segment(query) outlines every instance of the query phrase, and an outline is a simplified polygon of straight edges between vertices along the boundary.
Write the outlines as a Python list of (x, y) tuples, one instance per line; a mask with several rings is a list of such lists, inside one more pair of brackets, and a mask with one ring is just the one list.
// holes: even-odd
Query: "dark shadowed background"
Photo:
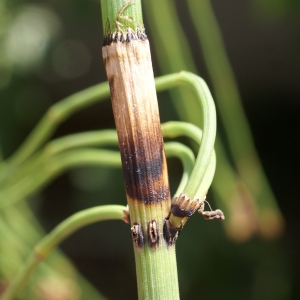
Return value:
[[(265, 240), (257, 236), (243, 243), (233, 242), (226, 235), (220, 222), (205, 223), (199, 216), (193, 217), (183, 231), (177, 243), (178, 266), (181, 295), (182, 299), (298, 299), (300, 294), (299, 231), (299, 173), (300, 164), (298, 159), (300, 112), (300, 5), (298, 0), (225, 0), (212, 0), (212, 4), (222, 31), (228, 55), (235, 73), (245, 109), (263, 165), (286, 221), (285, 234), (277, 240)], [(19, 146), (50, 105), (75, 92), (106, 80), (101, 56), (102, 30), (100, 5), (98, 0), (60, 0), (23, 1), (12, 0), (0, 6), (0, 139), (2, 155), (5, 159)], [(77, 268), (84, 275), (109, 299), (136, 299), (136, 283), (133, 252), (129, 226), (122, 223), (111, 221), (88, 226), (70, 237), (61, 247)], [(61, 221), (76, 211), (101, 204), (126, 203), (121, 170), (88, 167), (74, 170), (59, 177), (38, 194), (28, 200), (47, 232)], [(71, 133), (114, 127), (113, 115), (109, 100), (74, 115), (55, 132), (55, 138)], [(192, 42), (194, 33), (184, 1), (176, 0), (184, 29)], [(192, 51), (197, 61), (201, 76), (210, 84), (198, 43), (196, 39)], [(171, 185), (174, 192), (181, 170), (179, 163), (171, 159), (169, 169)], [(163, 121), (177, 118), (170, 102), (162, 101), (160, 108)], [(160, 54), (153, 51), (154, 75), (160, 75), (156, 58)], [(151, 34), (151, 24), (144, 22), (150, 41), (156, 37)], [(168, 97), (163, 94), (158, 97)]]

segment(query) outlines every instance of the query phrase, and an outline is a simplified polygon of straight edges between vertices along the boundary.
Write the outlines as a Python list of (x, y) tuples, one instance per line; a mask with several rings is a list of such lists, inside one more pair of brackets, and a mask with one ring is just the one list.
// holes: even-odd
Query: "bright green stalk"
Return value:
[(77, 230), (83, 227), (96, 222), (107, 220), (120, 220), (122, 219), (127, 208), (125, 206), (115, 205), (107, 205), (105, 206), (95, 207), (76, 213), (64, 221), (51, 231), (42, 241), (38, 243), (34, 250), (25, 263), (19, 272), (1, 297), (1, 300), (14, 300), (30, 277), (32, 273), (41, 261), (45, 259), (56, 246)]
[[(168, 185), (165, 164), (157, 163), (158, 155), (164, 162), (164, 153), (155, 153), (155, 159), (150, 162), (153, 166), (144, 166), (143, 161), (150, 156), (151, 142), (146, 147), (147, 140), (142, 140), (141, 147), (134, 141), (145, 136), (141, 134), (133, 135), (132, 133), (140, 133), (144, 127), (151, 126), (150, 119), (148, 124), (143, 123), (143, 128), (139, 127), (142, 123), (138, 121), (144, 115), (145, 109), (139, 110), (138, 100), (134, 114), (128, 107), (132, 107), (130, 100), (135, 99), (135, 95), (126, 98), (125, 93), (127, 87), (122, 80), (122, 76), (114, 77), (118, 74), (113, 73), (115, 65), (122, 68), (126, 66), (123, 62), (123, 52), (114, 52), (118, 49), (123, 49), (126, 56), (131, 57), (131, 50), (141, 55), (138, 51), (126, 46), (131, 44), (124, 41), (124, 29), (119, 28), (122, 14), (126, 20), (131, 19), (126, 29), (126, 37), (136, 30), (129, 25), (133, 20), (129, 13), (123, 14), (129, 2), (124, 4), (119, 1), (115, 1), (117, 9), (117, 16), (115, 11), (107, 13), (107, 9), (112, 8), (111, 4), (103, 10), (103, 19), (106, 20), (112, 12), (114, 14), (115, 30), (104, 29), (105, 36), (104, 40), (103, 55), (113, 98), (113, 105), (123, 160), (123, 167), (126, 183), (126, 191), (131, 219), (136, 267), (139, 299), (179, 299), (178, 283), (176, 267), (175, 246), (166, 236), (165, 229), (166, 218), (170, 207), (169, 192), (164, 190)], [(201, 112), (203, 112), (203, 137), (197, 160), (202, 158), (202, 166), (196, 163), (198, 168), (194, 168), (191, 177), (186, 186), (188, 196), (194, 197), (198, 189), (198, 182), (202, 181), (208, 168), (210, 159), (213, 151), (213, 147), (216, 131), (216, 122), (214, 105), (210, 94), (204, 82), (196, 76), (186, 73), (165, 76), (164, 84), (168, 86), (174, 86), (174, 82), (187, 84), (193, 88), (198, 98)], [(134, 68), (145, 69), (150, 78), (145, 78), (147, 82), (140, 80), (138, 86), (151, 82), (152, 72), (148, 73), (150, 61), (145, 62), (145, 67), (138, 59), (137, 63), (128, 60)], [(152, 106), (154, 114), (152, 118), (154, 124), (159, 119), (156, 108), (156, 98), (154, 94)], [(141, 44), (139, 40), (134, 39), (135, 46), (148, 47), (148, 43)], [(152, 138), (157, 142), (161, 141), (160, 133), (156, 132)], [(120, 103), (124, 103), (125, 109), (119, 112)], [(128, 73), (128, 81), (136, 80)], [(142, 171), (143, 167), (147, 167), (147, 172)], [(102, 6), (107, 2), (101, 1)], [(119, 116), (123, 113), (123, 119)], [(143, 106), (142, 100), (139, 104)], [(145, 185), (149, 179), (149, 184)], [(159, 202), (156, 201), (158, 195)], [(136, 12), (141, 14), (140, 10)], [(137, 6), (137, 10), (141, 8)]]
[(278, 234), (277, 230), (282, 226), (282, 217), (272, 191), (270, 187), (257, 153), (254, 144), (251, 131), (243, 108), (240, 96), (233, 73), (226, 52), (219, 27), (211, 6), (209, 0), (188, 0), (189, 9), (198, 34), (198, 37), (201, 42), (203, 53), (209, 73), (212, 79), (217, 102), (229, 144), (230, 149), (239, 174), (241, 178), (249, 188), (257, 200), (259, 219), (262, 226), (263, 234), (271, 235)]

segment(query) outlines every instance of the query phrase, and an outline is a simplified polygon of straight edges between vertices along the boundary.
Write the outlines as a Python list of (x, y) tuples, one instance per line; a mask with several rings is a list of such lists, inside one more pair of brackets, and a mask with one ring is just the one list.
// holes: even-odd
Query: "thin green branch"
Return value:
[(187, 183), (194, 167), (195, 159), (195, 157), (193, 151), (188, 147), (180, 143), (176, 142), (166, 142), (164, 146), (167, 158), (168, 157), (177, 157), (181, 160), (183, 167), (183, 173), (182, 178), (175, 194), (174, 193), (174, 197), (178, 196), (183, 190)]
[(117, 205), (108, 205), (104, 206), (90, 208), (77, 213), (68, 218), (51, 231), (48, 235), (44, 237), (42, 241), (38, 243), (26, 262), (5, 291), (0, 300), (11, 300), (15, 299), (30, 277), (33, 272), (41, 261), (48, 257), (51, 251), (64, 240), (73, 233), (81, 228), (93, 223), (106, 220), (120, 220), (123, 218), (124, 212), (127, 208), (125, 206)]
[[(12, 156), (7, 161), (9, 167), (14, 167), (19, 165), (29, 157), (44, 144), (44, 142), (48, 140), (59, 125), (74, 113), (95, 103), (103, 100), (109, 97), (109, 90), (107, 82), (99, 84), (74, 94), (55, 104), (51, 107), (43, 118), (39, 122), (24, 142)], [(6, 166), (0, 165), (0, 170), (5, 169)]]
[[(171, 121), (166, 123), (162, 124), (162, 130), (164, 137), (175, 138), (181, 136), (185, 136), (190, 138), (200, 146), (202, 141), (202, 130), (197, 127), (197, 126), (190, 123), (174, 121)], [(190, 196), (187, 184), (182, 190), (177, 192), (183, 192), (190, 197), (198, 196), (201, 199), (206, 195), (212, 181), (214, 175), (216, 164), (216, 156), (214, 150), (211, 156), (208, 167), (201, 181), (197, 177), (193, 179), (194, 181), (194, 188), (196, 191), (195, 195)], [(198, 168), (202, 163), (201, 159), (198, 153), (194, 167), (193, 171)], [(189, 184), (192, 180), (191, 176), (188, 182)]]
[(80, 147), (87, 147), (96, 146), (100, 147), (104, 145), (117, 145), (117, 135), (115, 130), (103, 130), (99, 131), (93, 131), (73, 134), (50, 141), (43, 149), (32, 156), (28, 159), (16, 169), (6, 181), (2, 183), (5, 188), (16, 183), (16, 182), (29, 175), (37, 169), (41, 168), (41, 166), (56, 155), (68, 150), (74, 149)]
[(95, 146), (99, 147), (111, 145), (117, 145), (118, 143), (117, 135), (116, 130), (110, 129), (106, 130), (90, 131), (89, 132), (79, 133), (73, 134), (53, 140), (48, 143), (43, 150), (44, 156), (50, 157), (58, 154), (67, 150), (79, 147), (88, 147)]
[(37, 165), (34, 171), (21, 179), (16, 183), (4, 189), (0, 193), (0, 207), (8, 205), (25, 198), (48, 183), (52, 179), (60, 174), (67, 169), (76, 167), (89, 165), (94, 166), (100, 165), (101, 166), (120, 167), (120, 157), (119, 152), (115, 151), (83, 148), (82, 149), (70, 150), (56, 156), (50, 159), (43, 161), (41, 165)]
[(208, 88), (204, 81), (200, 77), (188, 72), (180, 72), (180, 73), (168, 75), (161, 77), (156, 81), (158, 91), (162, 89), (171, 88), (178, 84), (182, 84), (191, 88), (195, 93), (202, 112), (202, 128), (203, 134), (202, 139), (197, 157), (195, 168), (194, 168), (190, 178), (185, 188), (186, 195), (192, 198), (197, 194), (199, 185), (198, 183), (203, 181), (203, 179), (208, 168), (213, 151), (216, 134), (216, 115), (214, 103), (212, 97)]

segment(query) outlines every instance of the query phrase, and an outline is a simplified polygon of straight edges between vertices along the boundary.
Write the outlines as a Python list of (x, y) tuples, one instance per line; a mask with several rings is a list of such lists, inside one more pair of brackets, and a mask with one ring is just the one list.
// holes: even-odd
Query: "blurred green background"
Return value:
[[(255, 235), (241, 243), (229, 238), (220, 222), (207, 222), (196, 216), (191, 219), (181, 234), (177, 244), (178, 269), (181, 295), (183, 299), (300, 299), (299, 224), (298, 218), (299, 200), (299, 160), (296, 155), (299, 144), (300, 80), (300, 3), (296, 0), (212, 0), (212, 5), (221, 28), (228, 55), (234, 71), (258, 152), (286, 222), (284, 234), (276, 239), (267, 239)], [(50, 105), (77, 91), (106, 80), (101, 54), (102, 34), (101, 12), (98, 0), (60, 0), (33, 1), (0, 0), (0, 144), (2, 157), (7, 158), (16, 150)], [(137, 299), (134, 260), (129, 226), (118, 222), (106, 222), (88, 226), (66, 240), (61, 247), (76, 268), (108, 299)], [(102, 204), (126, 204), (121, 170), (88, 167), (73, 170), (61, 176), (39, 193), (28, 199), (32, 209), (47, 232), (68, 216), (82, 209)], [(110, 102), (106, 101), (75, 114), (54, 133), (56, 138), (70, 133), (115, 127)], [(201, 77), (212, 87), (193, 24), (185, 1), (173, 1)], [(158, 95), (162, 121), (179, 118), (167, 92)], [(176, 159), (168, 161), (171, 186), (173, 193), (180, 178), (181, 166)], [(153, 64), (155, 76), (162, 75), (162, 67), (159, 63), (159, 47), (152, 47)], [(145, 16), (146, 32), (151, 44), (156, 38), (150, 18)], [(208, 199), (214, 207), (213, 195), (208, 193)], [(5, 269), (5, 263), (0, 261), (0, 270)], [(0, 233), (0, 244), (4, 242)], [(0, 279), (4, 287), (6, 281)]]

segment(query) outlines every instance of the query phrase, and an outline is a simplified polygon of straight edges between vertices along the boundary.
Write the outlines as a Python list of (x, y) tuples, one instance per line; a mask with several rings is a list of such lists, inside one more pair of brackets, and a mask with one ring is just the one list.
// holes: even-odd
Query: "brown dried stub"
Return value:
[(156, 221), (154, 220), (153, 220), (148, 223), (147, 234), (148, 232), (148, 241), (151, 248), (156, 248), (158, 246), (159, 238), (159, 232)]
[(178, 197), (174, 198), (172, 203), (170, 212), (168, 216), (165, 220), (164, 228), (163, 233), (164, 233), (164, 237), (168, 245), (173, 245), (176, 241), (178, 237), (180, 232), (187, 221), (197, 210), (206, 220), (214, 220), (212, 219), (224, 220), (225, 218), (223, 212), (219, 209), (212, 211), (204, 211), (205, 204), (206, 200), (206, 196), (201, 200), (197, 197), (191, 199), (184, 194), (182, 192)]
[(125, 210), (123, 210), (123, 215), (122, 219), (125, 223), (130, 224), (130, 215), (128, 206), (127, 204), (127, 209)]
[(142, 248), (144, 244), (144, 238), (141, 225), (142, 224), (134, 223), (135, 224), (131, 227), (132, 237), (134, 243), (137, 248)]
[(183, 227), (187, 221), (194, 213), (199, 207), (201, 203), (204, 200), (200, 200), (199, 197), (195, 197), (191, 199), (184, 194), (182, 192), (179, 196), (173, 199), (171, 206), (170, 216), (169, 219), (173, 225), (173, 226), (177, 227), (180, 223)]
[(180, 232), (187, 221), (194, 213), (198, 209), (200, 205), (203, 200), (201, 200), (197, 197), (191, 199), (182, 192), (178, 197), (174, 198), (171, 205), (171, 209), (169, 214), (165, 221), (164, 228), (164, 236), (166, 241), (169, 246), (175, 243), (178, 237)]

